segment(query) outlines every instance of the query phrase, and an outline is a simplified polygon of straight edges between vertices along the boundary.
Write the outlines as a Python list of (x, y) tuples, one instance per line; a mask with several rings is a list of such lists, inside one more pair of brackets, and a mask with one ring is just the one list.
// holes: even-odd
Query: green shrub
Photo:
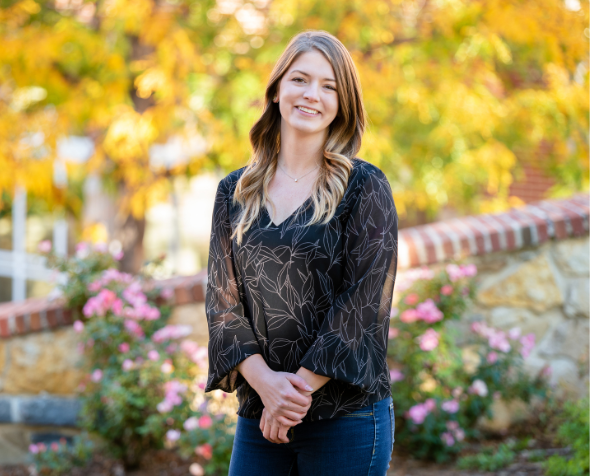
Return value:
[[(520, 399), (528, 403), (533, 395), (545, 396), (547, 388), (544, 372), (533, 378), (523, 370), (523, 361), (534, 347), (534, 334), (521, 336), (518, 327), (506, 332), (491, 328), (481, 321), (471, 324), (471, 335), (461, 335), (452, 323), (459, 320), (475, 295), (477, 286), (475, 265), (450, 265), (436, 273), (426, 267), (413, 271), (397, 286), (401, 293), (398, 308), (393, 308), (390, 332), (389, 357), (393, 364), (391, 371), (392, 390), (396, 411), (396, 444), (415, 457), (440, 462), (448, 461), (462, 450), (465, 440), (482, 437), (476, 426), (479, 417), (493, 417), (491, 409), (494, 399)], [(468, 344), (472, 350), (472, 358), (467, 362), (464, 348)]]
[(466, 456), (459, 458), (457, 465), (458, 469), (467, 470), (494, 471), (502, 469), (508, 466), (514, 461), (516, 454), (512, 448), (507, 444), (502, 443), (497, 449), (493, 448), (487, 448), (478, 454)]
[(75, 307), (83, 303), (73, 327), (80, 337), (79, 349), (87, 375), (79, 388), (82, 405), (80, 425), (88, 431), (101, 437), (113, 457), (122, 459), (127, 468), (136, 467), (145, 453), (153, 449), (168, 448), (190, 457), (209, 474), (227, 474), (236, 418), (235, 396), (229, 396), (220, 391), (204, 394), (207, 377), (207, 349), (188, 339), (191, 330), (190, 326), (169, 325), (168, 321), (171, 314), (171, 290), (161, 289), (143, 275), (133, 277), (110, 266), (115, 262), (104, 247), (94, 248), (79, 245), (77, 255), (69, 259), (55, 258), (53, 262), (70, 277), (61, 288), (69, 306)]
[(544, 468), (547, 476), (568, 476), (589, 475), (589, 455), (590, 451), (589, 436), (590, 432), (589, 417), (589, 399), (585, 398), (574, 402), (566, 402), (563, 413), (563, 421), (558, 429), (557, 436), (558, 443), (570, 446), (574, 455), (569, 459), (555, 455), (550, 457), (545, 463)]
[(69, 474), (74, 467), (83, 467), (88, 463), (92, 456), (94, 449), (94, 445), (88, 438), (86, 434), (76, 435), (73, 439), (72, 444), (68, 444), (63, 438), (58, 442), (53, 442), (48, 446), (43, 443), (33, 444), (29, 445), (29, 451), (38, 475), (43, 476), (56, 476), (65, 474)]

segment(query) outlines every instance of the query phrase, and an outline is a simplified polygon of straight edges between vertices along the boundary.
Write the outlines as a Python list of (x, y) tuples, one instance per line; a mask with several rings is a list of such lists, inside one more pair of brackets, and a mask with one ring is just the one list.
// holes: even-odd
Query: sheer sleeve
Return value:
[(205, 391), (219, 389), (231, 393), (246, 380), (235, 368), (240, 362), (251, 355), (261, 352), (241, 299), (240, 284), (236, 278), (233, 257), (230, 225), (228, 209), (229, 197), (225, 179), (218, 186), (214, 205), (208, 263), (208, 277), (205, 303), (209, 334), (208, 353), (209, 360), (208, 379)]
[(343, 289), (337, 296), (329, 309), (313, 343), (301, 360), (300, 365), (314, 373), (352, 384), (369, 393), (375, 393), (381, 379), (388, 379), (386, 356), (390, 311), (397, 268), (398, 218), (389, 183), (382, 171), (378, 170), (366, 178), (357, 200), (352, 207), (343, 236), (345, 253), (345, 272)]

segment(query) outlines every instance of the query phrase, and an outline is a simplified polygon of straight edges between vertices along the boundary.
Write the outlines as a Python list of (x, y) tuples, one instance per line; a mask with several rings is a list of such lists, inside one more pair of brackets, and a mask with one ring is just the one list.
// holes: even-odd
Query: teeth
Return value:
[(302, 107), (299, 107), (297, 108), (305, 112), (313, 114), (317, 114), (319, 112), (317, 111), (316, 111)]

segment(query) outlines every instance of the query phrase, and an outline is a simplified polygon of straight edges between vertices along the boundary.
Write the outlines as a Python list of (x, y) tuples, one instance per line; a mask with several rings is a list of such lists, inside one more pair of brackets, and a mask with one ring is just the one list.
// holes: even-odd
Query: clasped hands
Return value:
[(311, 404), (313, 390), (303, 378), (295, 374), (286, 372), (273, 372), (272, 376), (258, 391), (264, 405), (260, 424), (260, 428), (265, 438), (274, 443), (289, 443), (287, 433), (290, 428), (302, 422), (303, 417), (307, 414)]

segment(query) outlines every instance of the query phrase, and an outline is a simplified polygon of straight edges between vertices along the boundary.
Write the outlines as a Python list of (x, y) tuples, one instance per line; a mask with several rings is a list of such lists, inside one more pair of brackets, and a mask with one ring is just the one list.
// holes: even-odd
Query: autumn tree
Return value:
[[(416, 208), (432, 217), (444, 206), (471, 213), (506, 209), (511, 203), (507, 190), (523, 163), (535, 163), (557, 178), (553, 194), (562, 195), (588, 188), (588, 5), (584, 2), (501, 0), (364, 0), (249, 0), (98, 0), (3, 0), (0, 4), (0, 162), (0, 192), (5, 197), (18, 184), (57, 206), (68, 207), (68, 196), (51, 184), (52, 166), (59, 138), (71, 134), (92, 137), (96, 151), (81, 173), (97, 172), (118, 198), (118, 238), (122, 239), (128, 260), (125, 269), (136, 270), (141, 260), (145, 209), (168, 195), (171, 177), (218, 166), (227, 172), (243, 165), (251, 155), (247, 132), (261, 112), (264, 88), (273, 65), (291, 36), (304, 29), (324, 29), (338, 36), (352, 53), (360, 72), (370, 124), (360, 156), (382, 168), (389, 175), (401, 219)], [(149, 148), (172, 137), (206, 137), (208, 148), (171, 168), (149, 165)]]

